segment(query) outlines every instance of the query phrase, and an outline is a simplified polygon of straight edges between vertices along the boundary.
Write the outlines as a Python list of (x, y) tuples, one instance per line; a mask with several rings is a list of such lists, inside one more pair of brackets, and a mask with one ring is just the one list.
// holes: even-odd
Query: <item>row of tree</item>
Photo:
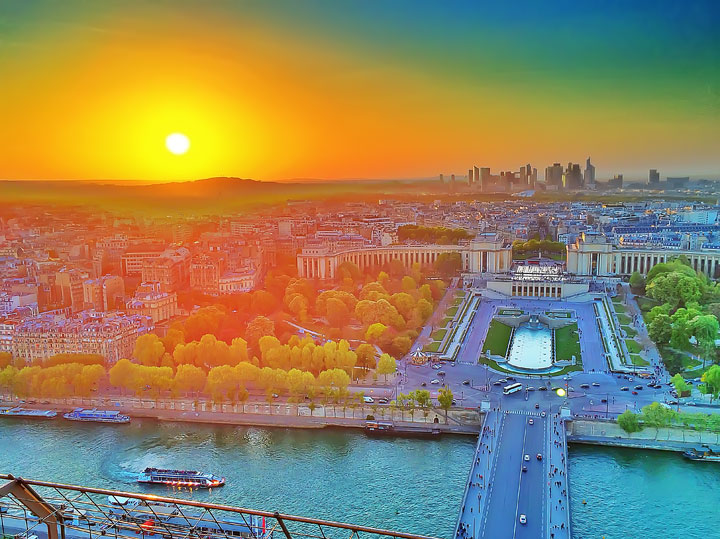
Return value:
[(472, 234), (461, 228), (431, 227), (410, 224), (399, 226), (397, 232), (399, 241), (416, 241), (424, 243), (432, 243), (444, 245), (451, 244), (456, 244), (461, 240), (472, 238)]
[(656, 429), (656, 436), (660, 428), (680, 425), (698, 430), (709, 430), (715, 432), (720, 432), (720, 414), (686, 413), (681, 413), (655, 402), (642, 408), (642, 412), (640, 414), (627, 410), (618, 416), (617, 423), (627, 433), (639, 432), (646, 427)]
[(27, 366), (20, 368), (10, 365), (0, 370), (0, 386), (20, 397), (34, 396), (38, 397), (59, 398), (71, 396), (90, 396), (95, 391), (106, 376), (105, 367), (95, 364), (85, 365), (78, 363), (67, 363), (47, 367), (33, 366)]

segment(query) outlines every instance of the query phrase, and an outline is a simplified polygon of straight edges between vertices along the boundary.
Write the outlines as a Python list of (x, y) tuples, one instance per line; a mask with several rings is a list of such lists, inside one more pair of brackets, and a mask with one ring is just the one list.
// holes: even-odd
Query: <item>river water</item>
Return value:
[[(0, 424), (0, 471), (30, 478), (183, 497), (393, 529), (451, 538), (475, 444), (473, 437), (443, 437), (439, 439), (370, 438), (360, 431), (332, 430), (321, 431), (204, 425), (135, 420), (130, 425), (116, 426), (4, 418)], [(720, 500), (720, 464), (690, 462), (675, 454), (578, 446), (572, 446), (569, 463), (574, 536), (579, 538), (676, 537), (719, 537), (714, 515)], [(228, 485), (220, 489), (190, 493), (157, 487), (143, 487), (134, 482), (136, 473), (147, 466), (197, 469), (226, 476)]]

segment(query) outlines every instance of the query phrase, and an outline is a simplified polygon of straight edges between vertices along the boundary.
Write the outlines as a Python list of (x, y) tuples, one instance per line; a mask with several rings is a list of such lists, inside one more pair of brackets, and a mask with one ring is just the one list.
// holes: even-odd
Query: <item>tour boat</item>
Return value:
[(720, 448), (715, 448), (716, 450), (711, 449), (706, 447), (692, 449), (682, 453), (687, 458), (692, 460), (705, 461), (709, 461), (720, 462)]
[(223, 486), (225, 483), (225, 478), (211, 474), (196, 471), (169, 469), (147, 468), (137, 477), (137, 483), (152, 484), (160, 484), (183, 487), (209, 488)]
[(117, 411), (112, 410), (108, 411), (93, 409), (76, 408), (76, 409), (63, 415), (65, 419), (76, 421), (102, 422), (109, 423), (130, 423), (130, 417), (126, 415), (122, 415)]

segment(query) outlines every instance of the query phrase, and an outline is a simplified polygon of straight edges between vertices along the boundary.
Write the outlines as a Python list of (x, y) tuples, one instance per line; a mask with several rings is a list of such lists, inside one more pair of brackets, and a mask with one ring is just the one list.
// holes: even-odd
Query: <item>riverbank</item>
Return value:
[(406, 410), (394, 410), (388, 407), (345, 407), (338, 405), (317, 405), (312, 407), (305, 404), (255, 402), (230, 404), (220, 404), (203, 401), (175, 400), (113, 399), (100, 398), (88, 399), (51, 399), (40, 402), (24, 402), (4, 396), (0, 402), (7, 405), (13, 405), (33, 409), (52, 409), (58, 411), (59, 415), (78, 407), (116, 410), (133, 418), (150, 418), (163, 421), (245, 426), (309, 429), (338, 428), (364, 429), (368, 417), (383, 421), (393, 421), (393, 435), (420, 436), (442, 434), (478, 435), (481, 418), (479, 412), (472, 410), (449, 410), (447, 424), (443, 413), (434, 410), (410, 412)]
[(703, 445), (720, 446), (720, 434), (711, 432), (677, 427), (658, 428), (646, 428), (639, 432), (628, 434), (614, 422), (601, 420), (574, 420), (568, 424), (567, 442), (580, 444), (601, 445), (641, 449), (648, 449), (681, 452), (696, 448)]

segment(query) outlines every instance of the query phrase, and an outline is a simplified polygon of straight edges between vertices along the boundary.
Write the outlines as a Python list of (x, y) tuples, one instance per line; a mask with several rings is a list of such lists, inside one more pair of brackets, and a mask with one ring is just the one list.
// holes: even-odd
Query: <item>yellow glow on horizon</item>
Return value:
[(180, 155), (184, 154), (188, 151), (190, 146), (190, 142), (189, 138), (185, 135), (181, 133), (172, 133), (166, 137), (166, 148), (172, 153), (176, 155)]

